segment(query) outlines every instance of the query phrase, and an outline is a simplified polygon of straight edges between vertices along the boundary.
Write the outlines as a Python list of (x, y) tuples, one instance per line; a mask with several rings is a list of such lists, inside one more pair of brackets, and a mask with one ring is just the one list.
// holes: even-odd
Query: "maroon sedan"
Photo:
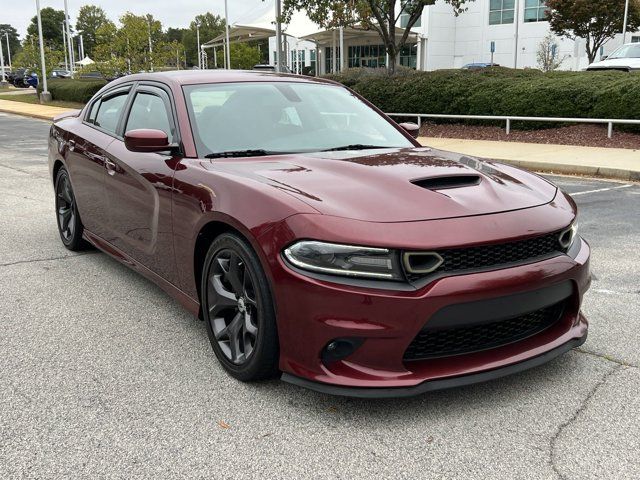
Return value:
[(56, 118), (49, 136), (49, 158), (60, 237), (67, 248), (77, 251), (90, 243), (151, 279), (205, 322), (214, 353), (228, 373), (244, 382), (282, 374), (282, 380), (323, 392), (362, 397), (404, 396), (496, 378), (539, 365), (585, 342), (588, 323), (580, 311), (582, 297), (590, 284), (589, 245), (577, 235), (576, 207), (572, 199), (542, 177), (505, 165), (423, 147), (415, 140), (417, 125), (396, 123), (347, 88), (331, 82), (303, 77), (256, 72), (207, 72), (187, 71), (128, 76), (108, 84), (80, 112)]

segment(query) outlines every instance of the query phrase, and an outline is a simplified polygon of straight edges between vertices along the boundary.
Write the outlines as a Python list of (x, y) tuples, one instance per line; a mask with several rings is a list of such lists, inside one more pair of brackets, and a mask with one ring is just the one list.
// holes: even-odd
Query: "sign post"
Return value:
[(490, 45), (491, 59), (491, 66), (493, 66), (494, 62), (495, 45), (495, 41), (491, 41)]

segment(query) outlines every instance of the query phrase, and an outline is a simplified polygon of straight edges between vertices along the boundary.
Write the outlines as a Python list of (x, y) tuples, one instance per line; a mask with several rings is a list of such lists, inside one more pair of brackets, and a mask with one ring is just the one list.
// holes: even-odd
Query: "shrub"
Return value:
[(640, 119), (640, 73), (608, 72), (554, 72), (544, 73), (538, 70), (515, 70), (503, 68), (492, 68), (478, 71), (458, 70), (443, 70), (431, 72), (412, 72), (390, 77), (374, 70), (352, 69), (327, 77), (349, 86), (386, 112), (405, 113), (429, 113), (471, 115), (499, 115), (556, 117)]
[[(103, 80), (91, 79), (50, 79), (48, 82), (48, 88), (52, 96), (53, 100), (67, 101), (83, 103), (87, 103), (107, 82)], [(38, 88), (39, 93), (42, 88), (40, 84)]]

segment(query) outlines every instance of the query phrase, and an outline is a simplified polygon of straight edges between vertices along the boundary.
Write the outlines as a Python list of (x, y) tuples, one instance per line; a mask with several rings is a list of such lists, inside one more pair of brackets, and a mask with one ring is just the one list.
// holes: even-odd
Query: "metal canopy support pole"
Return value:
[(344, 70), (344, 64), (345, 66), (344, 59), (345, 58), (344, 51), (345, 51), (344, 46), (345, 48), (344, 41), (344, 28), (340, 26), (339, 33), (339, 40), (340, 42), (339, 47), (340, 63), (339, 61), (340, 71)]
[(336, 43), (336, 33), (335, 28), (332, 32), (332, 60), (331, 65), (332, 69), (331, 73), (335, 73), (336, 71), (337, 66)]
[(64, 21), (62, 24), (63, 45), (64, 56), (65, 62), (65, 70), (69, 70), (68, 52), (67, 45), (67, 41), (65, 27), (66, 23)]
[(201, 51), (200, 40), (199, 23), (196, 23), (197, 44), (198, 65), (198, 69), (202, 69), (202, 53)]
[(276, 0), (275, 4), (276, 10), (275, 12), (276, 16), (276, 53), (275, 64), (277, 72), (281, 72), (283, 63), (282, 60), (282, 40), (281, 15), (281, 0)]
[(626, 37), (628, 20), (629, 4), (629, 0), (626, 0), (625, 4), (625, 8), (623, 26), (623, 44), (627, 43), (626, 42)]
[(37, 16), (39, 43), (41, 66), (41, 70), (43, 86), (43, 90), (41, 96), (41, 100), (47, 101), (51, 99), (51, 96), (48, 90), (47, 79), (47, 74), (46, 69), (44, 49), (40, 8), (40, 0), (36, 0)]
[(519, 21), (520, 17), (519, 12), (519, 0), (515, 0), (515, 9), (514, 13), (515, 27), (515, 31), (514, 54), (514, 69), (517, 69), (518, 63), (518, 59), (519, 37)]
[(214, 68), (218, 69), (217, 64), (217, 50), (214, 45), (213, 51), (214, 57)]
[(226, 41), (225, 56), (227, 69), (231, 69), (230, 56), (230, 46), (229, 29), (230, 29), (228, 13), (228, 0), (225, 0), (224, 9), (225, 7), (225, 31)]

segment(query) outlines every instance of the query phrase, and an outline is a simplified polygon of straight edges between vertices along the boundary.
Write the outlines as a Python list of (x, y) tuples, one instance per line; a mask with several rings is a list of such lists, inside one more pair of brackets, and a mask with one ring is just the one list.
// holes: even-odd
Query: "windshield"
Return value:
[(391, 124), (346, 89), (338, 86), (288, 82), (258, 82), (193, 85), (184, 87), (193, 126), (193, 130), (200, 156), (212, 156), (216, 153), (251, 150), (278, 153), (309, 152), (340, 148), (352, 145), (369, 145), (384, 148), (414, 146), (411, 142)]
[(632, 44), (624, 45), (616, 50), (608, 57), (609, 59), (618, 58), (640, 58), (640, 43), (638, 44)]

